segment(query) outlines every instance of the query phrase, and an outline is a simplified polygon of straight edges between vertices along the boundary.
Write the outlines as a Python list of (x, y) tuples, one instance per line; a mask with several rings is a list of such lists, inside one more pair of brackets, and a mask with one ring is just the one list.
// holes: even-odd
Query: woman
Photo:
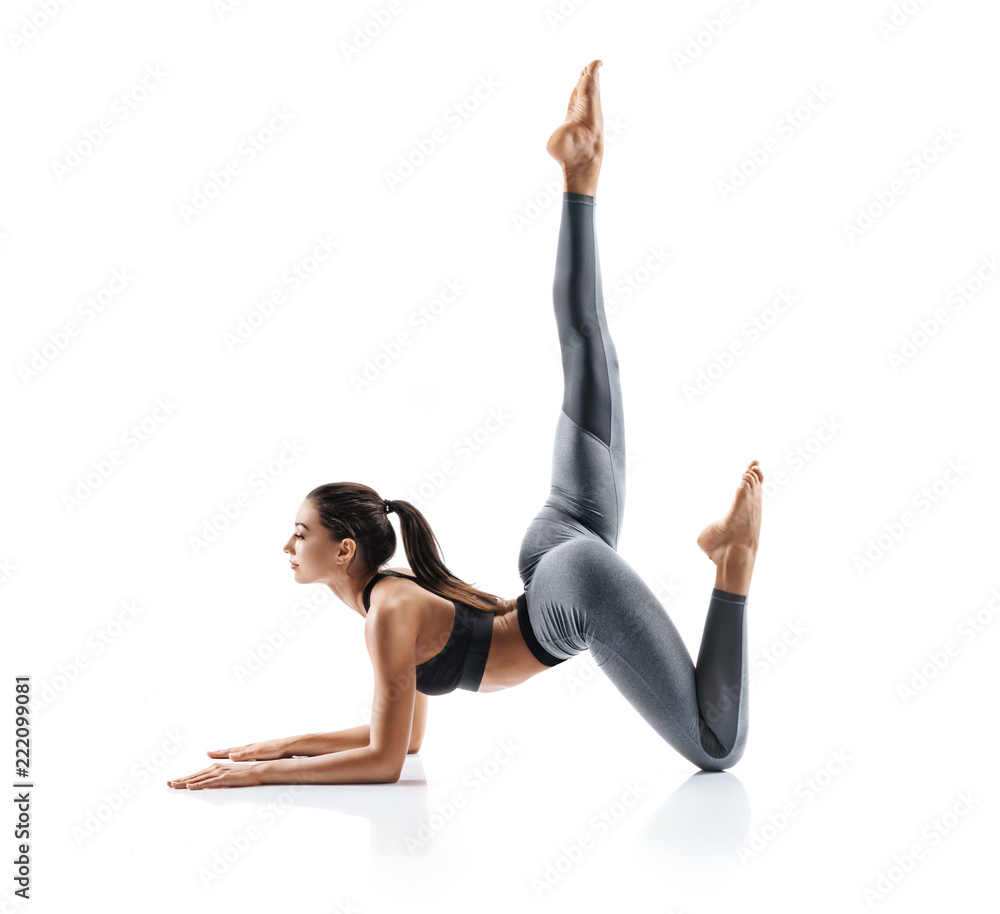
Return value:
[[(519, 571), (525, 590), (514, 600), (503, 600), (460, 581), (443, 565), (435, 538), (422, 513), (408, 502), (383, 500), (374, 490), (360, 484), (334, 483), (312, 490), (299, 508), (292, 537), (285, 546), (298, 583), (324, 583), (349, 607), (365, 618), (365, 636), (376, 682), (370, 726), (269, 741), (207, 753), (220, 761), (189, 777), (166, 782), (172, 787), (194, 789), (278, 783), (390, 783), (398, 781), (406, 754), (420, 749), (427, 716), (427, 696), (454, 690), (491, 691), (514, 686), (587, 649), (618, 689), (666, 741), (702, 770), (723, 770), (740, 760), (746, 740), (748, 704), (746, 601), (759, 539), (763, 475), (755, 460), (745, 470), (728, 514), (702, 531), (697, 542), (717, 567), (696, 668), (664, 606), (616, 550), (625, 497), (625, 442), (617, 354), (607, 328), (595, 231), (595, 196), (604, 145), (598, 70), (600, 59), (584, 68), (570, 99), (567, 117), (548, 140), (547, 151), (561, 164), (565, 181), (553, 295), (564, 373), (564, 397), (557, 423), (550, 496), (525, 533), (519, 553)], [(380, 570), (397, 549), (389, 513), (399, 515), (405, 553), (412, 568)]]

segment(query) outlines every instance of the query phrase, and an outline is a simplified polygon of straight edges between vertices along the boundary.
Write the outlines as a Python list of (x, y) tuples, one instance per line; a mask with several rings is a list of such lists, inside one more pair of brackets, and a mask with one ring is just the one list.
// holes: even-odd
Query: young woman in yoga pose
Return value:
[[(763, 475), (755, 459), (744, 471), (728, 514), (704, 529), (697, 541), (717, 568), (696, 666), (666, 611), (637, 573), (616, 551), (625, 505), (625, 441), (618, 359), (606, 322), (595, 228), (595, 197), (604, 148), (598, 67), (603, 63), (595, 59), (582, 70), (570, 100), (566, 119), (549, 138), (546, 150), (561, 164), (565, 180), (553, 294), (564, 375), (563, 405), (557, 418), (550, 495), (523, 537), (518, 560), (524, 591), (514, 600), (503, 600), (461, 581), (443, 564), (435, 537), (422, 513), (408, 501), (386, 501), (368, 486), (346, 482), (325, 484), (311, 491), (297, 511), (294, 533), (285, 546), (297, 583), (325, 583), (342, 602), (365, 619), (365, 639), (376, 677), (371, 724), (335, 732), (272, 740), (207, 753), (219, 761), (190, 776), (166, 782), (172, 787), (193, 789), (293, 783), (336, 784), (397, 782), (407, 753), (419, 751), (427, 720), (427, 696), (462, 688), (482, 692), (512, 687), (585, 650), (651, 726), (684, 757), (704, 770), (724, 770), (742, 757), (748, 724), (747, 597), (759, 539)], [(397, 548), (389, 513), (399, 516), (405, 553), (411, 568), (382, 569)]]

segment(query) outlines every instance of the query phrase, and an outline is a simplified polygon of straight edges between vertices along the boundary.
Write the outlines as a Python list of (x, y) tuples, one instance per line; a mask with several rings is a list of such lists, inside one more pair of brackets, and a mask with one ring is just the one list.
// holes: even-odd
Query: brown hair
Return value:
[[(372, 488), (359, 483), (339, 482), (322, 485), (310, 491), (306, 498), (314, 505), (323, 526), (335, 542), (348, 537), (354, 539), (362, 561), (370, 571), (379, 571), (396, 554), (397, 538), (389, 517), (385, 500)], [(410, 568), (419, 584), (434, 593), (481, 610), (495, 610), (498, 616), (508, 611), (495, 595), (481, 590), (457, 578), (443, 563), (437, 539), (423, 514), (411, 503), (401, 500), (391, 500), (392, 511), (399, 515), (404, 550)]]

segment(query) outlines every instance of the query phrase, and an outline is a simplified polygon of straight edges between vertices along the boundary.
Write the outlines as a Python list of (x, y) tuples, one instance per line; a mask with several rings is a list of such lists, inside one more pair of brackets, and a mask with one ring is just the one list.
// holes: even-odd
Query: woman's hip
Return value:
[(553, 537), (563, 537), (560, 541), (550, 547), (537, 559), (527, 580), (521, 602), (535, 640), (549, 656), (561, 661), (589, 649), (592, 615), (611, 599), (620, 577), (622, 558), (607, 543), (592, 533), (575, 529), (570, 521), (542, 518), (550, 526), (541, 530)]

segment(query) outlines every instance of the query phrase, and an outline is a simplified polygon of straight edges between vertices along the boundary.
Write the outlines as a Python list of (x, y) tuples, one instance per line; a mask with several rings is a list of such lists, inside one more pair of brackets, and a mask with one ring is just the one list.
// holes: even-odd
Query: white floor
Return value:
[[(744, 759), (729, 773), (698, 773), (656, 737), (584, 655), (515, 690), (490, 696), (458, 695), (438, 699), (425, 748), (409, 759), (399, 784), (373, 786), (273, 786), (193, 792), (171, 790), (163, 781), (202, 768), (201, 748), (213, 742), (206, 734), (168, 731), (158, 747), (137, 730), (109, 731), (106, 751), (58, 752), (51, 739), (39, 739), (33, 818), (34, 895), (30, 906), (5, 910), (65, 911), (92, 897), (102, 910), (203, 911), (305, 908), (328, 911), (599, 910), (627, 905), (658, 912), (732, 910), (734, 906), (771, 911), (988, 910), (979, 903), (996, 846), (990, 739), (948, 724), (963, 715), (950, 706), (959, 683), (939, 683), (920, 709), (878, 725), (874, 715), (847, 721), (801, 714), (810, 672), (809, 649), (804, 642), (752, 689), (753, 730)], [(94, 732), (70, 693), (35, 720), (40, 733)], [(150, 750), (125, 767), (116, 758), (139, 742)], [(552, 709), (516, 723), (529, 705)], [(464, 739), (450, 737), (467, 720)]]

